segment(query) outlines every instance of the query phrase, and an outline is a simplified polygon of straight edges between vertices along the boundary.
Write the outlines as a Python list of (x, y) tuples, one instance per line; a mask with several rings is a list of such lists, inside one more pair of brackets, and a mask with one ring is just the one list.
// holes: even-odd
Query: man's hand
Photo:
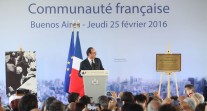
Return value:
[(114, 90), (113, 92), (111, 92), (112, 97), (116, 100), (117, 98), (117, 94)]
[(169, 98), (165, 98), (162, 103), (162, 105), (167, 104), (171, 104), (172, 102), (173, 101)]
[(154, 93), (154, 97), (159, 98), (160, 98), (158, 91), (155, 91)]
[(123, 92), (120, 92), (118, 96), (120, 99), (123, 95)]
[(87, 105), (85, 105), (85, 108), (81, 111), (89, 111), (87, 107)]
[(117, 103), (115, 99), (112, 99), (110, 102), (109, 100), (108, 109), (112, 110), (116, 110), (116, 103)]
[(75, 104), (75, 102), (71, 102), (68, 106), (68, 108), (72, 111), (75, 109), (76, 102)]

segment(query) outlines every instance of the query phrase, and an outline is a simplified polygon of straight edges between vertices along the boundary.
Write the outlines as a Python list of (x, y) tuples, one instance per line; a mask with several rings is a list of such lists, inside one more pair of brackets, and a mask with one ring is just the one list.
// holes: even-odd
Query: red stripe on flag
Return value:
[(73, 69), (72, 70), (70, 82), (69, 92), (74, 92), (79, 93), (81, 97), (84, 96), (84, 91), (83, 78), (79, 77), (78, 72), (79, 74), (79, 70)]

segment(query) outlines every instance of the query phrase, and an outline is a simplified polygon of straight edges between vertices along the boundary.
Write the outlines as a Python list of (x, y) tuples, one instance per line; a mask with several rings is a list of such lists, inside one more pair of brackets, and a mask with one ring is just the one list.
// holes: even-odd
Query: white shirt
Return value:
[[(88, 60), (91, 66), (92, 66), (92, 59), (88, 58)], [(94, 59), (93, 62), (94, 63), (95, 63)]]

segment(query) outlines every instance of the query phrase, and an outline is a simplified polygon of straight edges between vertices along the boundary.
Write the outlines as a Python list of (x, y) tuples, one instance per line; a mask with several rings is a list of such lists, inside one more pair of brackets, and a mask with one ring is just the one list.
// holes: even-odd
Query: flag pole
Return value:
[(71, 25), (72, 30), (71, 37), (71, 41), (70, 42), (68, 55), (66, 69), (65, 76), (64, 87), (64, 91), (67, 93), (69, 93), (70, 83), (71, 75), (72, 67), (74, 52), (74, 24), (75, 26), (74, 21), (73, 19)]
[(177, 77), (175, 72), (174, 75), (176, 87), (176, 93), (177, 97), (179, 97), (178, 86)]
[(77, 26), (77, 31), (79, 31), (80, 27), (80, 23), (78, 19)]
[(74, 31), (75, 26), (74, 19), (72, 22), (72, 31)]
[(21, 53), (23, 50), (21, 46), (19, 50)]
[[(167, 71), (166, 74), (168, 75), (168, 79), (167, 92), (167, 97), (170, 98), (171, 94), (170, 95), (171, 90), (170, 85), (171, 87), (170, 82), (170, 77), (172, 72), (171, 71)], [(168, 49), (167, 54), (171, 54), (170, 47), (170, 42), (168, 45)]]
[(162, 81), (162, 75), (163, 77), (162, 72), (160, 76), (160, 81), (159, 85), (158, 94), (160, 96), (161, 89)]

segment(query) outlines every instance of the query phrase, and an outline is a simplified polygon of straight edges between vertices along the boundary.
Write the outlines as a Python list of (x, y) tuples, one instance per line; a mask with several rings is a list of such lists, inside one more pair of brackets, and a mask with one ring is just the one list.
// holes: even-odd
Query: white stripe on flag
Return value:
[(74, 56), (73, 59), (73, 63), (72, 68), (78, 70), (79, 70), (80, 66), (80, 64), (82, 61), (83, 60)]

